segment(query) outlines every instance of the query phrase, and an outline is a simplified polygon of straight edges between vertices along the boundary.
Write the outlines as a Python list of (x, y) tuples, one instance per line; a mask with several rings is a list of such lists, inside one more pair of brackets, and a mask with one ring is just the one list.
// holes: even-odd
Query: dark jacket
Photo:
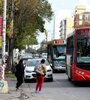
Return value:
[(20, 63), (16, 65), (16, 69), (15, 76), (18, 77), (23, 77), (24, 75), (24, 67), (22, 63)]

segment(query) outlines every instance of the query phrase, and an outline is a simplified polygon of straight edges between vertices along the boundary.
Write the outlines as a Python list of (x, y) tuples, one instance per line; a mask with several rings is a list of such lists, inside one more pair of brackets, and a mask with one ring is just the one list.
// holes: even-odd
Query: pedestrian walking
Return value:
[(22, 84), (23, 82), (24, 73), (24, 69), (23, 60), (20, 60), (18, 64), (16, 66), (15, 77), (16, 75), (17, 81), (16, 85), (16, 89), (17, 91)]
[(44, 77), (46, 73), (46, 68), (45, 61), (46, 60), (42, 59), (40, 65), (39, 65), (35, 67), (36, 75), (36, 88), (35, 92), (37, 93), (41, 93), (42, 92), (42, 88), (44, 81)]

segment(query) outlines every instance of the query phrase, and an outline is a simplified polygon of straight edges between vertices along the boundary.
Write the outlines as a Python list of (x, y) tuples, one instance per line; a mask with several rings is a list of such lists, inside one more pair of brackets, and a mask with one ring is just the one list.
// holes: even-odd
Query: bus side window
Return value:
[(73, 53), (74, 48), (73, 41), (73, 36), (72, 36), (68, 38), (67, 41), (67, 55), (71, 56), (70, 57), (69, 60), (70, 60), (69, 64), (72, 65), (74, 59), (73, 58), (74, 54)]
[(71, 55), (70, 60), (70, 65), (72, 65), (73, 61), (73, 57)]

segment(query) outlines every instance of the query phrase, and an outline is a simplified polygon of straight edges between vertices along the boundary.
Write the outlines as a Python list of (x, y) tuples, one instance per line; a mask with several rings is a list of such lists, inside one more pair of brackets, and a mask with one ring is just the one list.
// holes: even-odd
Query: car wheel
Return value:
[(52, 77), (48, 80), (52, 82), (53, 81), (53, 77)]
[(25, 84), (27, 81), (27, 79), (24, 79)]

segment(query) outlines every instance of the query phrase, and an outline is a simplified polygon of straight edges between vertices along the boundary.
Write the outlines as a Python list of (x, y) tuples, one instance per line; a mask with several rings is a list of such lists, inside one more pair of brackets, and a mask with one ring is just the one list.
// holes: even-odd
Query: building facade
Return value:
[[(76, 14), (71, 17), (68, 17), (62, 20), (61, 19), (60, 26), (60, 32), (59, 30), (60, 34), (60, 38), (62, 38), (66, 39), (68, 34), (72, 32), (75, 25), (75, 23), (78, 24), (77, 21), (78, 19), (79, 21), (81, 17), (82, 20), (82, 18), (83, 17), (78, 15), (86, 12), (86, 7), (84, 6), (79, 5), (75, 7), (75, 12), (74, 13)], [(77, 15), (77, 16), (76, 17), (76, 15)], [(85, 18), (86, 18), (86, 17), (85, 16)], [(76, 21), (76, 22), (75, 22), (75, 21)]]
[(67, 34), (71, 32), (73, 29), (73, 19), (74, 18), (70, 17), (65, 18), (67, 19), (61, 20), (60, 25), (60, 38), (62, 38), (66, 39), (67, 38)]

